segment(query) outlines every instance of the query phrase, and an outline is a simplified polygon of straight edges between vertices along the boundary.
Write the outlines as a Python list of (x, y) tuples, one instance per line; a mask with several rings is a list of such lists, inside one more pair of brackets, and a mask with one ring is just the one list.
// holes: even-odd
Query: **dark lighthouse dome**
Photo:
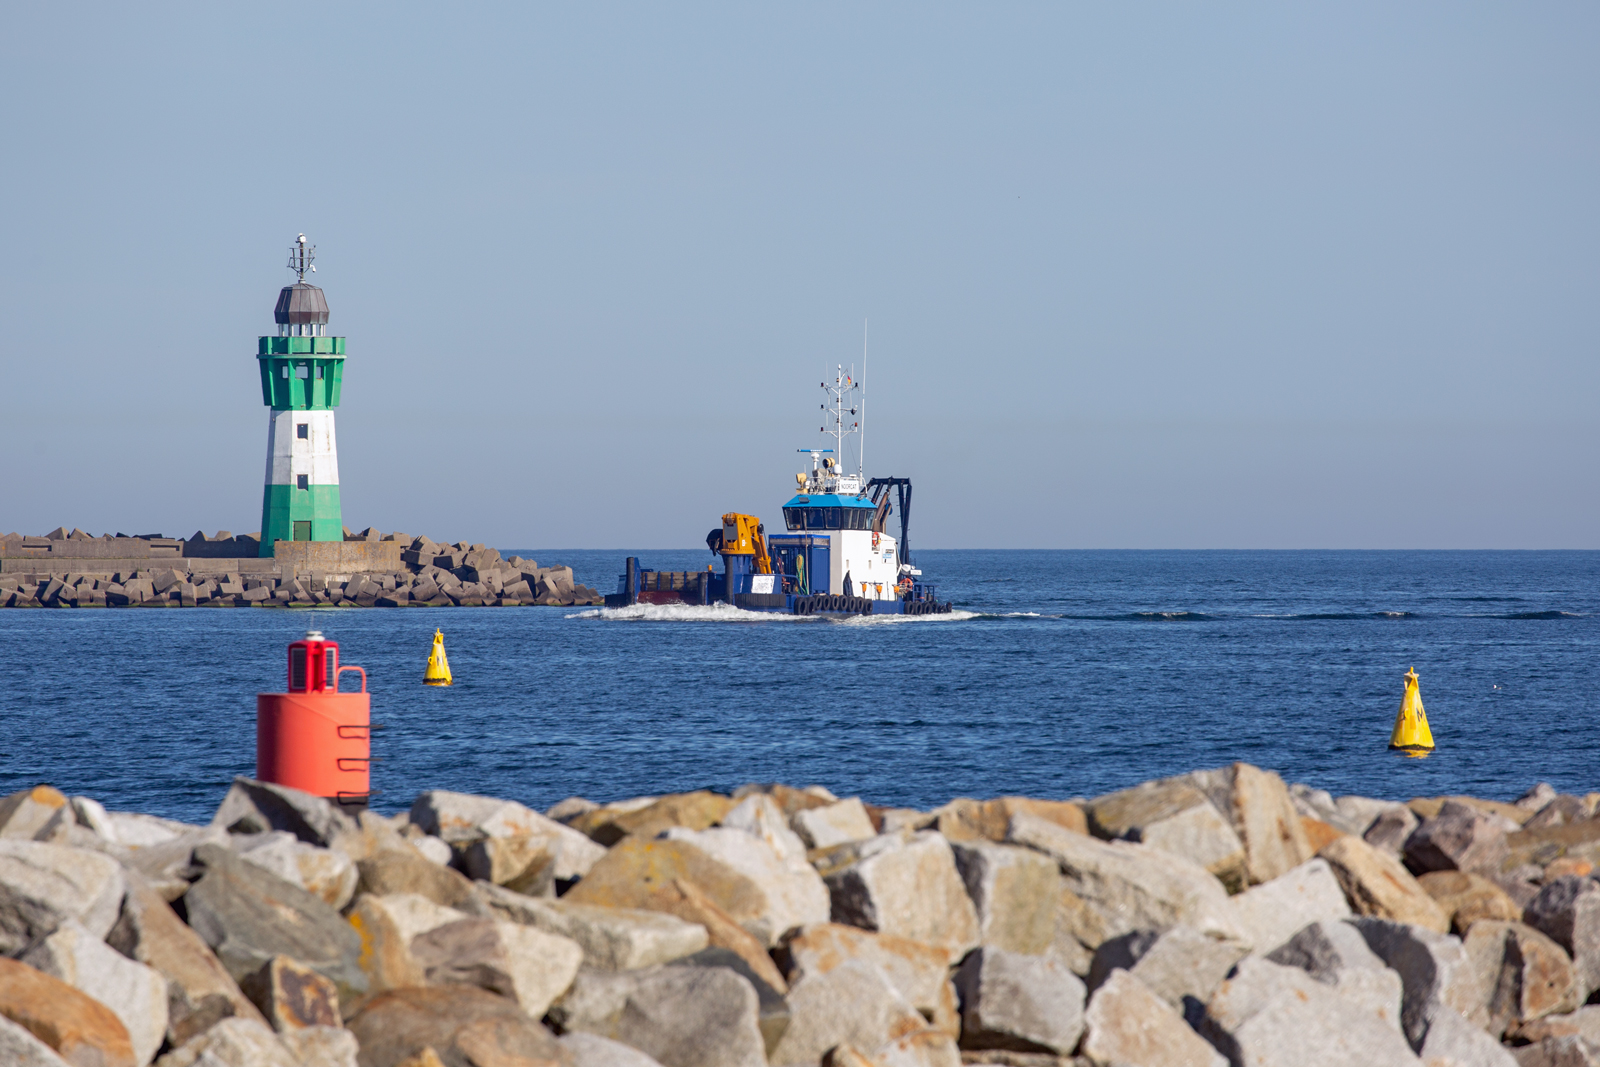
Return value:
[(300, 234), (290, 250), (288, 268), (296, 272), (297, 282), (284, 287), (280, 292), (275, 309), (275, 321), (279, 328), (279, 336), (325, 336), (330, 313), (322, 289), (304, 281), (305, 275), (314, 271), (315, 247), (308, 244), (304, 234)]
[(275, 322), (280, 325), (326, 325), (329, 320), (329, 309), (322, 289), (304, 282), (285, 286), (280, 292), (275, 309)]

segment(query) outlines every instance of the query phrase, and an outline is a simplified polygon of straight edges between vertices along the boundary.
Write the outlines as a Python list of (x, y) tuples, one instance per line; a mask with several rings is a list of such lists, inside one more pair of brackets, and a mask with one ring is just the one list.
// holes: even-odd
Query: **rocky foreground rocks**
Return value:
[(573, 797), (541, 814), (512, 800), (429, 790), (403, 814), (350, 813), (316, 797), (237, 778), (207, 826), (118, 811), (42, 786), (0, 799), (0, 1063), (30, 1067), (871, 1067), (1214, 1067), (1600, 1066), (1600, 817), (1600, 794), (1562, 795), (1540, 785), (1513, 804), (1456, 796), (1398, 802), (1329, 795), (1239, 763), (1084, 800), (958, 799), (931, 811), (879, 807), (817, 787), (747, 786), (729, 796), (703, 791), (598, 804)]
[[(23, 538), (15, 534), (0, 535), (0, 556), (11, 545), (18, 554), (5, 560), (6, 572), (0, 574), (0, 608), (180, 607), (365, 607), (601, 605), (604, 599), (595, 589), (576, 583), (570, 566), (547, 566), (513, 555), (508, 559), (482, 544), (443, 544), (402, 533), (346, 532), (347, 541), (400, 541), (405, 547), (398, 554), (402, 570), (344, 574), (273, 566), (272, 559), (257, 559), (254, 535), (236, 538), (224, 531), (210, 539), (200, 532), (187, 542), (151, 536), (90, 538), (84, 531), (59, 529), (42, 538)], [(34, 541), (97, 549), (101, 555), (27, 557), (20, 555)], [(236, 544), (250, 555), (232, 560), (215, 554), (179, 555), (193, 547), (213, 547)], [(151, 562), (118, 560), (116, 545), (137, 541)]]

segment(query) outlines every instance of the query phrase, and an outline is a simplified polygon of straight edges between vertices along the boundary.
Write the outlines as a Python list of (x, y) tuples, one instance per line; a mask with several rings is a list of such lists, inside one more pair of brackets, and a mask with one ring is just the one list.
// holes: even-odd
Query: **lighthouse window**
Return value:
[(306, 423), (299, 423), (296, 428), (297, 438), (304, 440), (309, 438), (309, 425)]
[(319, 365), (316, 370), (316, 378), (321, 381), (324, 377), (324, 372), (325, 368)]
[(302, 474), (297, 476), (297, 488), (301, 490), (308, 490), (308, 475)]
[(289, 377), (289, 367), (286, 365), (282, 367), (282, 377), (286, 379)]

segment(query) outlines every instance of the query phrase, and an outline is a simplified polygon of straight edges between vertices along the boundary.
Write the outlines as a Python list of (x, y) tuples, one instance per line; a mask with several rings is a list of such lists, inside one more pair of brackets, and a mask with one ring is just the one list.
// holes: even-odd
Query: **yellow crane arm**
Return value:
[(723, 530), (721, 553), (728, 555), (752, 555), (756, 557), (754, 561), (754, 572), (761, 574), (773, 573), (764, 535), (764, 527), (758, 517), (736, 513), (729, 513), (722, 516)]

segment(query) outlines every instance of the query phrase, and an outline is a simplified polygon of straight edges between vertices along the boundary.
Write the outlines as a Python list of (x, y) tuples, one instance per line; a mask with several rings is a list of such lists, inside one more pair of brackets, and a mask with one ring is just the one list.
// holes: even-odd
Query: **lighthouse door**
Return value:
[(293, 521), (293, 541), (311, 541), (311, 521)]

